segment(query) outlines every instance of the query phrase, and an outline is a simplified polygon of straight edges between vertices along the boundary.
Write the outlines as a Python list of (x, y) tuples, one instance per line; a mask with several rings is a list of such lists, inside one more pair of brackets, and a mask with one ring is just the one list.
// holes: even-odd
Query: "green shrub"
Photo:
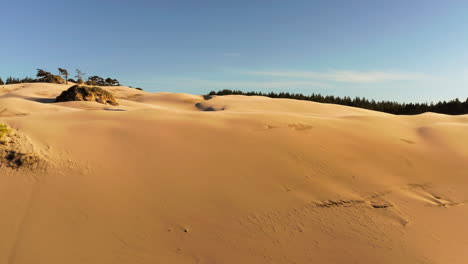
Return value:
[(4, 140), (5, 136), (7, 136), (10, 132), (11, 131), (8, 126), (4, 124), (0, 124), (0, 144), (4, 144)]
[(48, 75), (39, 79), (36, 79), (36, 82), (44, 82), (48, 83), (63, 84), (65, 83), (65, 80), (61, 77), (57, 75)]
[(103, 104), (107, 104), (117, 106), (118, 104), (116, 100), (112, 94), (105, 90), (99, 87), (94, 87), (79, 85), (75, 85), (64, 91), (56, 98), (56, 102), (77, 101), (94, 101)]

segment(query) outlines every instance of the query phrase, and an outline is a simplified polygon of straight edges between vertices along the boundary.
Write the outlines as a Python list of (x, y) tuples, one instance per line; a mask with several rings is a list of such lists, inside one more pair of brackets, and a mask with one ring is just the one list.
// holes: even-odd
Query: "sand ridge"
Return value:
[(53, 98), (70, 86), (37, 83), (0, 86), (0, 123), (5, 123), (29, 139), (34, 149), (47, 158), (49, 164), (45, 171), (0, 169), (0, 209), (4, 216), (0, 220), (0, 263), (467, 263), (468, 232), (464, 227), (468, 217), (468, 161), (468, 116), (450, 116), (430, 113), (414, 116), (399, 116), (342, 106), (284, 99), (238, 96), (223, 96), (208, 98), (196, 95), (146, 92), (126, 87), (103, 87), (116, 96), (120, 106), (111, 106), (90, 102), (74, 102), (54, 103)]

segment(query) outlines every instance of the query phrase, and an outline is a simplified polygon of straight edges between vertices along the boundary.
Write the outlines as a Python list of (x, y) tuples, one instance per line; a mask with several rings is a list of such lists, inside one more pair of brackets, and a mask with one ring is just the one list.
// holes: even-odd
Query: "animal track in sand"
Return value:
[(414, 144), (417, 143), (411, 140), (400, 138), (401, 141), (409, 144)]
[(407, 186), (402, 188), (403, 194), (411, 198), (425, 203), (429, 206), (435, 206), (448, 207), (453, 206), (464, 205), (464, 202), (455, 201), (447, 197), (443, 198), (442, 195), (434, 194), (434, 192), (430, 190), (431, 186), (430, 184), (407, 184)]
[(372, 203), (371, 201), (371, 206), (374, 208), (378, 209), (392, 207), (392, 205), (387, 203)]
[(21, 116), (25, 116), (30, 114), (27, 113), (19, 112), (15, 111), (11, 111), (7, 108), (6, 108), (0, 111), (0, 117), (4, 117)]
[[(389, 200), (394, 200), (390, 197), (396, 198), (401, 195), (415, 201), (423, 203), (426, 206), (433, 206), (449, 208), (449, 207), (465, 205), (466, 201), (459, 201), (436, 194), (430, 190), (431, 184), (426, 183), (422, 184), (413, 183), (411, 184), (407, 184), (396, 189), (372, 194), (366, 198), (362, 199), (338, 200), (331, 200), (315, 202), (312, 203), (313, 207), (322, 208), (351, 207), (367, 207), (377, 209), (384, 209), (396, 206)], [(392, 196), (385, 199), (386, 196)]]
[(461, 205), (465, 204), (463, 202), (459, 202), (448, 200), (436, 195), (433, 195), (429, 194), (428, 201), (431, 205), (435, 206), (448, 207)]
[(287, 125), (287, 127), (275, 125), (267, 124), (265, 128), (268, 129), (273, 129), (288, 128), (300, 131), (301, 130), (305, 130), (312, 129), (313, 127), (313, 126), (305, 124), (299, 123), (291, 123)]
[(304, 124), (298, 123), (293, 124), (295, 123), (291, 124), (288, 124), (288, 128), (289, 127), (296, 130), (307, 130), (313, 128), (312, 126)]
[(422, 184), (410, 183), (411, 184), (407, 184), (407, 188), (408, 186), (410, 190), (411, 189), (420, 188), (425, 190), (426, 188), (430, 188), (431, 186), (431, 184), (427, 183)]
[(366, 205), (370, 205), (371, 208), (380, 209), (388, 208), (393, 206), (392, 204), (384, 202), (380, 202), (361, 200), (339, 200), (337, 201), (329, 200), (325, 202), (314, 203), (316, 207), (322, 208), (341, 207), (354, 207)]
[(365, 203), (365, 201), (363, 200), (341, 200), (337, 201), (329, 200), (325, 202), (323, 202), (315, 203), (316, 207), (326, 208), (335, 207), (351, 207), (356, 205)]

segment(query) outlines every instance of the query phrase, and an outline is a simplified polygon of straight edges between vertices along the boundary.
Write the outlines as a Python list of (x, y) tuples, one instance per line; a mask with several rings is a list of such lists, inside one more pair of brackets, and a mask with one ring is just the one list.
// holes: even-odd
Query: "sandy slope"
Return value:
[(114, 263), (418, 263), (468, 263), (468, 228), (468, 116), (449, 116), (434, 114), (414, 116), (396, 116), (348, 107), (282, 99), (236, 96), (216, 97), (207, 101), (201, 96), (165, 93), (152, 94), (124, 87), (106, 88), (117, 96), (120, 106), (114, 107), (88, 102), (51, 103), (53, 98), (68, 86), (45, 84), (0, 85), (0, 122), (6, 123), (28, 138), (31, 150), (48, 162), (37, 170), (0, 168), (0, 263)]

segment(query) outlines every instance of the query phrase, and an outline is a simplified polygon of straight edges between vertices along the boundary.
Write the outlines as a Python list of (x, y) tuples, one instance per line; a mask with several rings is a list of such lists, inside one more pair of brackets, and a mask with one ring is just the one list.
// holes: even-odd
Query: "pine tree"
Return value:
[(401, 103), (389, 101), (381, 101), (369, 100), (365, 98), (357, 97), (353, 99), (347, 97), (323, 96), (319, 94), (313, 94), (309, 95), (284, 93), (285, 92), (275, 93), (271, 92), (267, 93), (257, 92), (245, 92), (238, 90), (229, 90), (225, 89), (220, 91), (211, 91), (207, 96), (219, 95), (217, 96), (228, 95), (237, 95), (260, 96), (264, 96), (272, 98), (285, 98), (303, 100), (325, 103), (330, 103), (355, 107), (363, 108), (371, 110), (384, 112), (399, 115), (413, 115), (427, 112), (431, 112), (454, 115), (468, 114), (468, 98), (463, 102), (457, 98), (448, 102), (445, 101), (436, 103), (431, 102), (430, 104), (426, 103)]
[(68, 84), (68, 72), (67, 70), (62, 68), (58, 68), (59, 74), (59, 75), (64, 77), (66, 84)]
[(77, 82), (82, 83), (83, 81), (83, 79), (86, 74), (86, 73), (83, 72), (79, 69), (74, 70), (76, 71), (76, 75), (75, 77), (77, 78)]
[(14, 78), (10, 76), (10, 77), (7, 78), (6, 82), (7, 86), (9, 84), (17, 84), (22, 82), (18, 79), (20, 78)]
[(43, 70), (41, 69), (37, 69), (37, 75), (35, 76), (40, 77), (47, 77), (51, 75), (51, 73)]

